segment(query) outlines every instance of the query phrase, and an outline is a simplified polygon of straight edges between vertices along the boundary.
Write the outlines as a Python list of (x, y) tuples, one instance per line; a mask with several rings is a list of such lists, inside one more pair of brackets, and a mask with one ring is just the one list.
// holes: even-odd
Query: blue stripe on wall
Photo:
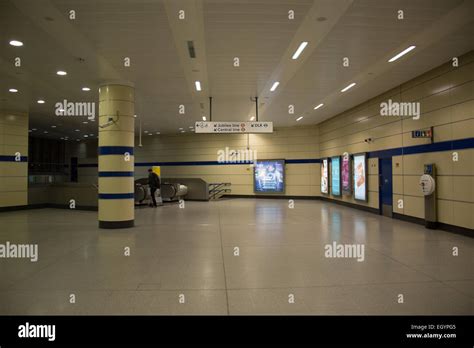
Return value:
[(0, 155), (0, 162), (26, 162), (28, 161), (28, 157), (26, 156), (20, 156), (20, 161), (17, 161), (15, 160), (16, 156)]
[(102, 171), (98, 173), (99, 178), (100, 177), (132, 177), (134, 176), (134, 172), (132, 171)]
[(133, 155), (134, 151), (134, 147), (120, 146), (102, 146), (98, 148), (98, 154), (101, 155), (122, 155), (126, 153), (127, 152), (131, 155)]
[(224, 163), (216, 161), (191, 161), (187, 162), (147, 162), (135, 163), (135, 166), (141, 167), (152, 166), (185, 166), (206, 165), (240, 165), (251, 164), (254, 162), (252, 161), (245, 161), (238, 163)]
[(297, 164), (314, 163), (319, 163), (322, 161), (319, 159), (288, 159), (284, 161), (286, 162), (284, 163), (289, 164)]
[[(367, 156), (370, 158), (384, 158), (402, 155), (409, 155), (423, 153), (458, 150), (474, 148), (474, 138), (463, 139), (434, 143), (397, 148), (375, 151), (367, 152)], [(190, 161), (188, 162), (147, 162), (135, 163), (135, 167), (169, 166), (187, 166), (210, 165), (235, 165), (250, 164), (253, 162), (239, 163), (220, 163), (217, 161)], [(287, 159), (284, 163), (291, 164), (320, 163), (320, 159)], [(79, 164), (78, 167), (97, 167), (97, 164)], [(124, 152), (120, 152), (122, 155)]]
[(134, 193), (99, 193), (98, 196), (99, 199), (134, 199)]
[(456, 140), (440, 142), (429, 144), (416, 145), (412, 146), (398, 148), (383, 150), (368, 152), (368, 158), (373, 157), (384, 158), (402, 155), (420, 154), (421, 153), (436, 152), (474, 148), (474, 138), (469, 138), (465, 139)]

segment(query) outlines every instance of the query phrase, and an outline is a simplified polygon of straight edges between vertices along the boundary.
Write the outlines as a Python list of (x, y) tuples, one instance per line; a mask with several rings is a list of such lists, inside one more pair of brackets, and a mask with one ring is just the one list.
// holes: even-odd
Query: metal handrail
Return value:
[(210, 183), (209, 186), (212, 187), (209, 191), (209, 199), (216, 199), (220, 197), (223, 193), (227, 193), (231, 192), (231, 189), (225, 188), (224, 187), (232, 186), (231, 185), (231, 183)]

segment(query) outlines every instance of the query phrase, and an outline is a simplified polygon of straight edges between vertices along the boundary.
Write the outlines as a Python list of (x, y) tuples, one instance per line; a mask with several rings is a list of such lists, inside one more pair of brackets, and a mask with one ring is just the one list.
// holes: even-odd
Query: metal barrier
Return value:
[(230, 190), (231, 183), (209, 183), (209, 199), (212, 200), (216, 200), (220, 198), (225, 194), (231, 192), (231, 188)]

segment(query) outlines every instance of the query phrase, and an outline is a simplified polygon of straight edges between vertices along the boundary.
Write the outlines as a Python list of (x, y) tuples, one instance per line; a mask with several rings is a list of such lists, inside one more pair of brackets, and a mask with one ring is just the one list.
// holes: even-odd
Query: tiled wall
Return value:
[[(223, 150), (227, 147), (231, 150), (246, 150), (248, 145), (251, 151), (256, 151), (257, 159), (317, 159), (318, 153), (317, 126), (311, 127), (298, 127), (278, 129), (272, 134), (255, 134), (247, 135), (229, 134), (225, 135), (205, 134), (190, 134), (151, 136), (143, 136), (143, 147), (135, 146), (135, 163), (154, 162), (183, 162), (218, 161), (218, 150)], [(199, 177), (211, 183), (220, 182), (230, 182), (232, 186), (232, 194), (253, 195), (253, 168), (247, 164), (239, 165), (235, 164), (223, 165), (214, 165), (162, 166), (162, 177)], [(301, 196), (312, 196), (319, 195), (319, 164), (312, 163), (286, 164), (286, 195)], [(81, 167), (79, 169), (79, 182), (97, 182), (97, 167)], [(88, 147), (84, 146), (78, 150), (79, 164), (97, 163), (97, 158), (87, 156)], [(147, 166), (135, 166), (135, 179), (147, 176)]]
[[(434, 143), (474, 137), (474, 52), (460, 57), (460, 67), (454, 67), (449, 63), (435, 69), (331, 119), (319, 125), (320, 157), (339, 155), (346, 151), (350, 153), (376, 151), (431, 143), (429, 139), (415, 139), (411, 137), (411, 131), (433, 127)], [(425, 163), (435, 163), (437, 168), (438, 216), (440, 222), (474, 229), (474, 148), (456, 151), (445, 151), (397, 156), (393, 157), (393, 192), (394, 212), (424, 219), (424, 204), (418, 182)], [(417, 120), (407, 117), (380, 116), (380, 103), (389, 100), (407, 102), (421, 102), (421, 117)], [(371, 158), (369, 162), (369, 205), (378, 208), (378, 179), (377, 158)], [(457, 152), (459, 161), (453, 161), (453, 152)], [(403, 199), (403, 208), (398, 208), (398, 200)], [(372, 138), (371, 144), (363, 141), (368, 138)]]
[[(248, 145), (250, 150), (255, 151), (258, 159), (314, 159), (318, 157), (317, 126), (311, 127), (298, 127), (277, 129), (273, 134), (256, 134), (246, 135), (235, 134), (231, 135), (201, 134), (185, 134), (173, 136), (144, 137), (142, 148), (135, 147), (135, 163), (154, 161), (165, 162), (218, 161), (217, 152), (227, 147), (232, 150), (246, 150)], [(180, 166), (163, 166), (162, 175), (166, 177), (199, 177), (209, 182), (232, 182), (232, 194), (253, 195), (253, 168), (249, 165), (202, 165)], [(286, 195), (311, 196), (319, 194), (319, 165), (312, 163), (306, 164), (286, 164)], [(137, 167), (135, 177), (141, 177), (146, 175), (146, 167)]]
[[(472, 52), (459, 58), (460, 66), (456, 68), (447, 63), (383, 94), (315, 126), (277, 129), (272, 135), (202, 135), (190, 134), (151, 136), (143, 136), (143, 148), (135, 147), (135, 162), (184, 162), (217, 161), (217, 150), (228, 148), (235, 150), (250, 149), (257, 150), (258, 159), (317, 159), (350, 153), (366, 152), (370, 154), (375, 151), (405, 148), (409, 146), (429, 144), (430, 139), (412, 139), (411, 130), (434, 127), (434, 143), (471, 138), (474, 134), (474, 53)], [(418, 182), (425, 163), (435, 163), (438, 170), (438, 205), (439, 221), (461, 227), (474, 228), (474, 149), (470, 148), (457, 151), (459, 161), (453, 161), (453, 151), (430, 152), (393, 157), (393, 192), (394, 212), (420, 218), (424, 218), (423, 203)], [(210, 182), (232, 182), (232, 194), (253, 195), (252, 168), (247, 165), (183, 165), (162, 167), (162, 175), (168, 177), (200, 177)], [(320, 196), (320, 165), (316, 163), (286, 165), (287, 183), (286, 196)], [(368, 202), (355, 201), (351, 196), (327, 197), (379, 209), (379, 172), (377, 155), (368, 159)], [(380, 103), (389, 100), (406, 102), (419, 101), (421, 106), (421, 117), (417, 121), (410, 117), (380, 116)], [(79, 171), (80, 182), (97, 182), (97, 168), (81, 167)], [(136, 166), (135, 178), (145, 177), (147, 166)], [(80, 163), (97, 163), (97, 158), (80, 159)], [(403, 199), (403, 208), (398, 208), (397, 201)], [(84, 148), (83, 153), (91, 152)], [(373, 141), (365, 142), (369, 137)]]
[[(0, 111), (0, 208), (7, 207), (27, 205), (27, 177), (28, 135), (28, 115), (25, 113), (5, 111)], [(20, 161), (16, 161), (16, 153), (20, 154)]]

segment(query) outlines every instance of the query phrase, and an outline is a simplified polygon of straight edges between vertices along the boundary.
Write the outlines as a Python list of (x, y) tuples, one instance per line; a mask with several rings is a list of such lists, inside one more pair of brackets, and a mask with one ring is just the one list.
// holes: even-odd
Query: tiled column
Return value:
[(99, 144), (98, 151), (99, 163), (98, 168), (99, 182), (99, 228), (122, 228), (133, 227), (134, 223), (134, 89), (131, 85), (110, 83), (102, 85), (99, 89)]
[(0, 111), (0, 210), (12, 207), (25, 206), (28, 204), (28, 122), (28, 113), (8, 111)]

